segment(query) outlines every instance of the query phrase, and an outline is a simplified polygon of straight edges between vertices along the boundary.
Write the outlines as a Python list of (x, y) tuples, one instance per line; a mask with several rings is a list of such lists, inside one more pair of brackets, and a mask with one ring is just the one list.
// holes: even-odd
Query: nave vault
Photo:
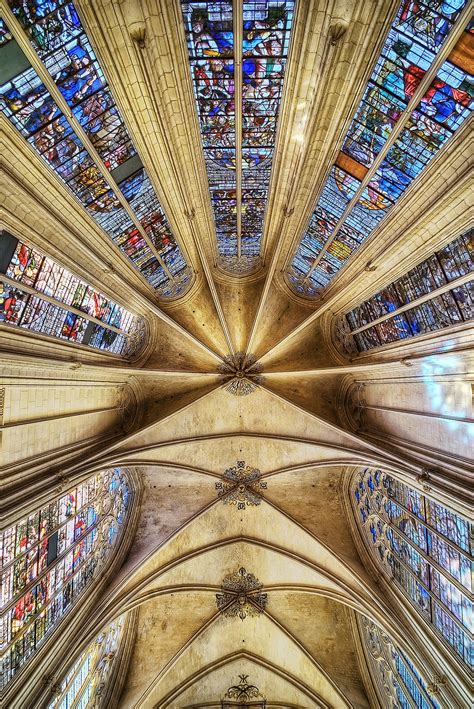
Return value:
[(2, 702), (13, 709), (121, 709), (246, 707), (276, 709), (465, 709), (472, 704), (472, 581), (473, 303), (472, 195), (473, 1), (463, 0), (34, 0), (0, 0), (0, 443), (2, 454)]

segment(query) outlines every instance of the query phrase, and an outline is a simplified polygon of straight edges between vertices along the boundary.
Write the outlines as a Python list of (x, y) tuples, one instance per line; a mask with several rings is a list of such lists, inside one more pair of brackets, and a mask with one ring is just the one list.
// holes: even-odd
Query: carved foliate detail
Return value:
[(232, 685), (227, 691), (224, 697), (226, 699), (231, 699), (236, 700), (239, 702), (246, 702), (252, 699), (260, 698), (264, 699), (257, 686), (253, 685), (248, 682), (248, 675), (241, 674), (239, 677), (240, 681), (237, 685)]
[(229, 355), (224, 358), (224, 362), (218, 367), (218, 371), (222, 374), (222, 382), (226, 384), (225, 388), (228, 392), (239, 396), (251, 394), (256, 389), (258, 385), (263, 383), (263, 378), (260, 374), (262, 367), (257, 361), (255, 356), (251, 354), (246, 354), (241, 351), (233, 355)]
[(237, 465), (226, 470), (223, 475), (221, 481), (217, 482), (215, 486), (219, 496), (225, 504), (235, 505), (238, 510), (245, 510), (247, 506), (255, 506), (260, 505), (261, 499), (260, 491), (267, 488), (267, 483), (261, 480), (261, 474), (260, 470), (245, 464), (245, 461), (237, 461)]
[(264, 612), (267, 604), (267, 594), (261, 592), (262, 585), (253, 573), (248, 572), (242, 566), (239, 570), (225, 576), (222, 583), (222, 593), (216, 594), (216, 600), (217, 606), (224, 616), (229, 617), (239, 617), (242, 621), (248, 616), (255, 616)]

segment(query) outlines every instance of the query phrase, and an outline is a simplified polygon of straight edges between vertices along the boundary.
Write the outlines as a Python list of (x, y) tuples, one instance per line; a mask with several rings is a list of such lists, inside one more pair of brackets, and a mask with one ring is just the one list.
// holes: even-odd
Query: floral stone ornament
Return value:
[(239, 396), (251, 394), (256, 389), (258, 385), (263, 383), (263, 378), (260, 374), (262, 367), (256, 360), (255, 355), (248, 355), (242, 352), (224, 357), (223, 363), (219, 365), (218, 370), (222, 375), (222, 382), (226, 384), (225, 388), (228, 392)]
[(262, 585), (255, 576), (254, 574), (248, 572), (242, 566), (239, 570), (225, 576), (222, 583), (222, 593), (216, 594), (216, 601), (218, 609), (227, 617), (239, 617), (242, 621), (248, 616), (255, 616), (264, 612), (267, 602), (267, 594), (260, 591)]
[(240, 682), (236, 685), (232, 685), (226, 692), (224, 699), (228, 699), (235, 700), (239, 702), (247, 702), (252, 699), (263, 698), (263, 696), (260, 692), (257, 686), (248, 683), (248, 675), (240, 674), (239, 677)]
[(236, 505), (238, 510), (245, 510), (247, 506), (256, 506), (260, 504), (261, 500), (260, 490), (267, 489), (267, 483), (261, 480), (261, 474), (260, 470), (245, 464), (245, 461), (237, 461), (237, 465), (226, 470), (222, 476), (222, 480), (216, 483), (216, 490), (218, 490), (218, 494), (225, 504), (231, 504)]

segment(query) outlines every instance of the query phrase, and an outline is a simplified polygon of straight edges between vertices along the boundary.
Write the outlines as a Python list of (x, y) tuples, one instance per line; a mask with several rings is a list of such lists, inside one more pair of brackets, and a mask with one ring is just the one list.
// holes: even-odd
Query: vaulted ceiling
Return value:
[[(428, 468), (432, 492), (462, 515), (468, 509), (466, 426), (472, 418), (472, 327), (466, 324), (349, 356), (336, 332), (340, 317), (468, 229), (472, 214), (472, 181), (469, 148), (471, 121), (465, 116), (365, 240), (324, 286), (291, 288), (292, 262), (334, 164), (343, 169), (343, 142), (400, 6), (399, 0), (309, 0), (268, 4), (286, 24), (283, 46), (260, 26), (266, 17), (251, 17), (252, 3), (190, 3), (123, 0), (74, 0), (75, 7), (139, 157), (131, 157), (144, 172), (172, 239), (172, 251), (164, 249), (137, 204), (119, 192), (122, 175), (106, 163), (22, 27), (22, 15), (0, 0), (0, 14), (12, 33), (16, 66), (21, 52), (71, 124), (155, 260), (157, 269), (146, 275), (69, 189), (6, 115), (0, 112), (0, 226), (49, 255), (143, 319), (146, 332), (138, 355), (125, 358), (7, 327), (2, 328), (2, 361), (6, 385), (21, 386), (26, 398), (7, 398), (3, 444), (8, 513), (28, 509), (27, 490), (46, 496), (67, 480), (113, 465), (134, 469), (140, 483), (128, 554), (78, 630), (82, 648), (102, 625), (127, 610), (135, 614), (136, 632), (120, 707), (212, 707), (241, 674), (248, 675), (273, 707), (376, 707), (363, 658), (356, 618), (363, 615), (375, 621), (402, 648), (411, 649), (434, 676), (447, 653), (424, 646), (423, 634), (371, 574), (356, 539), (348, 501), (347, 479), (355, 466), (371, 465), (391, 471), (420, 490)], [(473, 4), (458, 2), (439, 31), (424, 79), (399, 112), (406, 121), (448, 58), (460, 73), (472, 69), (472, 35), (464, 32)], [(257, 577), (268, 600), (264, 615), (226, 618), (215, 604), (225, 576), (243, 567)], [(238, 460), (262, 472), (259, 505), (224, 504), (215, 485)], [(226, 121), (212, 123), (212, 112), (198, 114), (199, 98), (223, 102)], [(465, 700), (464, 679), (445, 690), (457, 707)], [(238, 397), (230, 384), (258, 376), (250, 394)], [(202, 27), (205, 17), (223, 44), (217, 50)], [(264, 37), (256, 61), (249, 47), (258, 30)], [(265, 98), (253, 93), (260, 80), (274, 85)], [(78, 649), (61, 647), (62, 663)], [(209, 56), (215, 63), (211, 77), (203, 69)], [(62, 394), (72, 385), (82, 394), (68, 398)], [(174, 262), (188, 264), (174, 276)], [(268, 102), (259, 114), (257, 99)], [(164, 272), (159, 287), (152, 279)]]

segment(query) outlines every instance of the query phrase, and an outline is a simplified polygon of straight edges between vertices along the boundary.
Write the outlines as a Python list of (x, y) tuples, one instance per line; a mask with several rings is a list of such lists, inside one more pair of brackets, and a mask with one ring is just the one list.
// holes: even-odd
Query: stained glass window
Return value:
[(92, 706), (97, 706), (97, 700), (103, 700), (105, 691), (116, 656), (123, 638), (126, 620), (124, 616), (121, 616), (102, 631), (77, 660), (62, 681), (55, 697), (48, 705), (48, 709), (85, 709)]
[(2, 564), (1, 604), (2, 608), (1, 625), (2, 644), (4, 648), (2, 680), (5, 685), (42, 644), (111, 558), (125, 520), (130, 501), (130, 491), (126, 473), (117, 468), (98, 473), (6, 529), (0, 536)]
[[(472, 231), (469, 231), (454, 240), (394, 282), (348, 313), (346, 318), (359, 351), (365, 351), (381, 345), (472, 320), (474, 316), (473, 280), (469, 280), (469, 274), (474, 273)], [(417, 304), (414, 302), (433, 292), (433, 298)], [(445, 290), (446, 285), (457, 279), (458, 285), (450, 290)], [(413, 301), (414, 305), (395, 315), (389, 316)], [(444, 289), (438, 296), (434, 292), (438, 289)]]
[(258, 263), (275, 140), (277, 123), (294, 10), (294, 0), (264, 0), (243, 2), (238, 45), (234, 33), (235, 19), (231, 2), (225, 0), (182, 3), (191, 72), (201, 132), (215, 222), (220, 263), (226, 268), (245, 272), (244, 262), (251, 269)]
[[(66, 1), (45, 2), (38, 0), (28, 3), (11, 0), (10, 5), (15, 16), (26, 32), (34, 48), (67, 104), (112, 178), (119, 167), (128, 177), (122, 178), (118, 186), (134, 211), (139, 223), (143, 227), (149, 242), (145, 238), (118, 198), (120, 194), (102, 173), (92, 155), (43, 83), (34, 67), (30, 65), (15, 40), (15, 61), (7, 64), (22, 67), (17, 73), (5, 72), (0, 83), (0, 108), (35, 150), (63, 181), (92, 217), (151, 285), (164, 297), (174, 297), (182, 293), (191, 283), (192, 273), (175, 239), (146, 172), (142, 167), (134, 146), (73, 4)], [(0, 51), (10, 35), (7, 22), (0, 25), (0, 36), (5, 38), (0, 44)]]
[[(402, 2), (342, 145), (342, 149), (327, 179), (306, 232), (298, 248), (288, 272), (289, 281), (295, 291), (312, 297), (328, 285), (351, 256), (370, 235), (409, 186), (468, 117), (472, 108), (473, 86), (471, 57), (474, 38), (468, 27), (461, 35), (454, 49), (448, 54), (443, 45), (454, 29), (466, 0), (453, 0), (449, 4), (444, 2), (410, 3)], [(411, 112), (403, 113), (428, 71), (432, 80), (420, 101)], [(378, 165), (371, 169), (399, 121), (402, 129)], [(433, 67), (438, 54), (443, 51), (447, 57), (437, 72)], [(363, 179), (366, 185), (357, 198), (356, 193)], [(344, 216), (342, 207), (349, 207)]]
[(359, 621), (364, 649), (374, 682), (383, 698), (383, 705), (392, 709), (410, 709), (414, 706), (418, 709), (439, 709), (439, 702), (428, 692), (428, 683), (408, 657), (398, 648), (394, 645), (390, 639), (382, 630), (366, 617), (361, 617)]
[(369, 547), (374, 558), (387, 576), (393, 579), (415, 608), (437, 631), (461, 660), (468, 665), (472, 665), (474, 660), (472, 636), (474, 619), (472, 599), (472, 526), (463, 518), (379, 470), (365, 469), (354, 475), (352, 497), (356, 518), (361, 528), (365, 542)]
[[(4, 232), (0, 237), (0, 292), (0, 322), (26, 329), (117, 354), (128, 355), (135, 354), (140, 343), (139, 337), (140, 323), (138, 318), (42, 253)], [(50, 300), (43, 299), (42, 295), (47, 296)]]

